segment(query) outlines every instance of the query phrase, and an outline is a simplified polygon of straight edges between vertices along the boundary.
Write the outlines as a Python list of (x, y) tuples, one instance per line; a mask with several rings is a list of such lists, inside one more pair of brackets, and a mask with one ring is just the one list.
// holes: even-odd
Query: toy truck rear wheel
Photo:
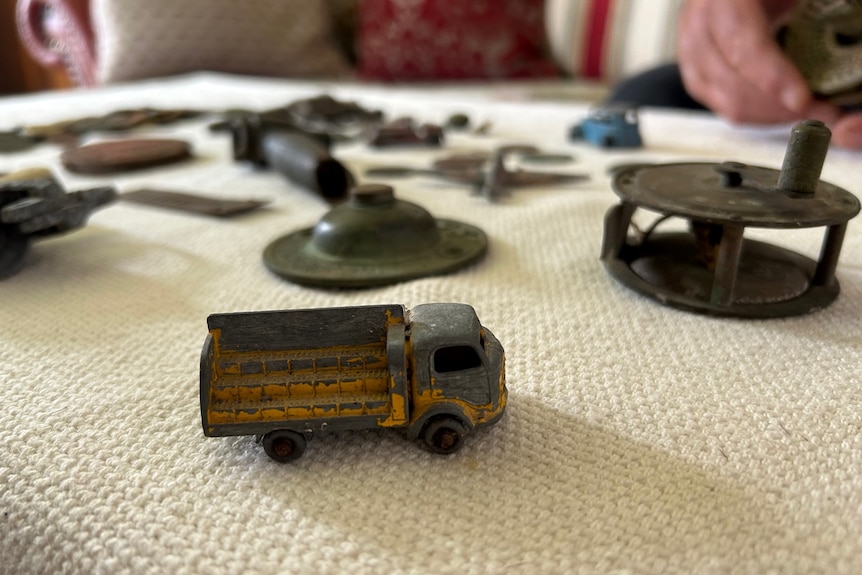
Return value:
[(425, 446), (429, 451), (442, 454), (449, 454), (458, 451), (463, 445), (465, 436), (467, 435), (467, 429), (457, 418), (448, 416), (436, 418), (427, 423), (422, 432), (422, 438)]
[(268, 456), (281, 463), (285, 463), (293, 461), (302, 456), (306, 448), (307, 442), (306, 438), (302, 434), (288, 430), (275, 430), (264, 435), (262, 442), (263, 447)]

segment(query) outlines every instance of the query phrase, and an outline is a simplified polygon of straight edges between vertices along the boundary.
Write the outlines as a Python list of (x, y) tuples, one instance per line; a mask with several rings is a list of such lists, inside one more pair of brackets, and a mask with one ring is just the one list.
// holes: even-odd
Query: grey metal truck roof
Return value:
[(221, 351), (271, 351), (361, 344), (385, 341), (388, 317), (404, 318), (405, 310), (402, 305), (373, 305), (349, 307), (213, 314), (207, 318), (208, 329), (221, 329), (218, 344)]
[(412, 308), (410, 316), (411, 338), (414, 346), (419, 349), (432, 349), (444, 344), (468, 343), (475, 344), (481, 325), (475, 311), (470, 305), (458, 303), (434, 303), (418, 305)]

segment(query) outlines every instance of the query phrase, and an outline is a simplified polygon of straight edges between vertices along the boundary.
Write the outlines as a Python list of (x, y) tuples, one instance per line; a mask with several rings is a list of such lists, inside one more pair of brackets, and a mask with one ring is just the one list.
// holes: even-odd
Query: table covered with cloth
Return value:
[[(586, 102), (535, 99), (524, 85), (430, 89), (301, 83), (203, 74), (82, 91), (50, 93), (0, 99), (0, 130), (137, 107), (263, 110), (322, 93), (420, 121), (443, 122), (454, 113), (467, 113), (474, 125), (490, 122), (489, 135), (451, 132), (443, 149), (372, 150), (358, 143), (338, 144), (333, 153), (361, 179), (367, 167), (396, 164), (424, 167), (443, 154), (517, 143), (575, 156), (574, 163), (545, 169), (589, 174), (587, 182), (522, 189), (492, 204), (465, 187), (421, 177), (392, 181), (398, 198), (419, 204), (435, 216), (478, 225), (489, 237), (488, 255), (460, 272), (367, 289), (337, 290), (298, 286), (266, 270), (260, 254), (275, 237), (316, 224), (331, 206), (276, 173), (233, 161), (229, 137), (212, 133), (204, 116), (139, 134), (191, 141), (195, 158), (186, 163), (109, 176), (72, 174), (61, 166), (58, 147), (46, 143), (27, 152), (0, 155), (0, 172), (48, 166), (69, 191), (111, 184), (120, 192), (157, 187), (226, 199), (266, 199), (270, 205), (239, 217), (218, 219), (119, 201), (94, 213), (84, 229), (34, 243), (22, 269), (0, 286), (0, 574), (53, 573), (436, 573), (860, 573), (862, 560), (862, 221), (850, 220), (836, 273), (842, 292), (832, 305), (814, 313), (782, 319), (753, 320), (711, 317), (670, 308), (626, 288), (608, 275), (600, 260), (605, 213), (618, 202), (608, 169), (625, 162), (736, 161), (779, 169), (791, 127), (741, 128), (703, 113), (641, 110), (642, 149), (601, 149), (568, 141), (568, 128), (587, 114)], [(463, 449), (445, 457), (424, 451), (392, 430), (341, 432), (313, 439), (301, 460), (287, 464), (274, 463), (250, 437), (207, 438), (201, 431), (199, 357), (211, 313), (382, 304), (416, 305), (431, 302), (468, 302), (505, 347), (508, 408), (499, 424), (469, 436)], [(833, 148), (827, 157), (821, 178), (858, 194), (862, 191), (860, 153)], [(756, 236), (816, 259), (823, 230), (755, 230)]]

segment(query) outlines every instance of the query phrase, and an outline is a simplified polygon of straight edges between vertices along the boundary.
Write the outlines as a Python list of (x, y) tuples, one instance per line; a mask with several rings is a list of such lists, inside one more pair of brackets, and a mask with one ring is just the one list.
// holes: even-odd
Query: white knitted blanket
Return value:
[[(456, 186), (414, 178), (397, 183), (398, 197), (421, 204), (436, 216), (480, 225), (491, 239), (486, 259), (460, 273), (368, 290), (330, 291), (298, 287), (270, 274), (261, 263), (262, 250), (274, 237), (316, 223), (329, 206), (272, 172), (254, 170), (231, 161), (227, 137), (212, 135), (203, 119), (153, 131), (191, 140), (197, 159), (187, 164), (106, 178), (76, 176), (60, 168), (57, 148), (46, 145), (28, 153), (0, 156), (0, 171), (48, 165), (71, 191), (112, 182), (122, 191), (153, 186), (232, 199), (271, 198), (271, 206), (237, 219), (219, 220), (121, 202), (97, 212), (84, 230), (34, 244), (23, 271), (0, 284), (0, 573), (204, 573), (215, 574), (354, 573), (861, 573), (862, 550), (862, 222), (850, 221), (837, 273), (843, 291), (829, 308), (800, 318), (756, 321), (708, 318), (661, 306), (615, 283), (599, 262), (604, 213), (617, 202), (606, 168), (625, 161), (733, 160), (779, 168), (789, 129), (740, 129), (706, 115), (643, 111), (644, 150), (604, 152), (566, 142), (567, 128), (586, 113), (585, 103), (528, 102), (524, 87), (506, 86), (481, 90), (323, 86), (203, 75), (81, 92), (0, 99), (0, 129), (138, 106), (263, 109), (322, 92), (427, 121), (441, 121), (455, 111), (493, 124), (490, 136), (452, 135), (449, 150), (489, 149), (501, 143), (529, 143), (578, 157), (566, 170), (590, 173), (591, 183), (521, 191), (494, 206)], [(200, 425), (198, 369), (208, 314), (216, 312), (435, 301), (469, 302), (505, 346), (510, 397), (507, 414), (497, 426), (469, 438), (464, 449), (451, 457), (428, 454), (391, 431), (343, 433), (314, 440), (296, 464), (274, 464), (250, 438), (205, 438)], [(359, 175), (367, 166), (385, 163), (428, 164), (440, 151), (372, 152), (354, 143), (335, 152)], [(822, 178), (859, 194), (862, 172), (859, 153), (832, 150)], [(823, 231), (760, 231), (759, 237), (817, 258)]]

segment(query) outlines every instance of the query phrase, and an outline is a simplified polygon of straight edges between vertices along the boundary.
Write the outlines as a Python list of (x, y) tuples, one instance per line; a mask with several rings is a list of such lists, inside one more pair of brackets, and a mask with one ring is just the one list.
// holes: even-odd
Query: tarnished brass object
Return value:
[[(835, 273), (847, 222), (861, 211), (859, 200), (849, 192), (819, 179), (829, 140), (829, 130), (820, 122), (808, 121), (795, 126), (781, 171), (737, 162), (713, 163), (675, 163), (621, 167), (614, 172), (612, 184), (622, 203), (611, 208), (606, 216), (601, 257), (610, 274), (626, 286), (671, 306), (712, 315), (765, 318), (805, 314), (829, 305), (840, 293)], [(825, 227), (825, 235), (818, 261), (780, 247), (742, 237), (746, 227), (785, 229)], [(642, 208), (661, 215), (646, 231), (631, 234), (633, 215)], [(689, 231), (659, 232), (657, 227), (673, 217), (688, 221)]]
[(786, 25), (779, 32), (778, 39), (784, 51), (795, 64), (815, 94), (838, 105), (855, 106), (862, 104), (862, 0), (800, 0)]
[(90, 189), (67, 193), (47, 169), (33, 169), (9, 174), (0, 178), (0, 280), (14, 275), (20, 268), (33, 239), (60, 234), (83, 226), (93, 210), (114, 200), (117, 192), (108, 187)]
[(353, 188), (348, 201), (332, 209), (313, 227), (288, 234), (272, 242), (264, 251), (263, 260), (271, 271), (295, 283), (325, 288), (360, 288), (391, 284), (417, 278), (453, 272), (479, 260), (487, 251), (487, 237), (480, 229), (468, 224), (446, 219), (436, 219), (425, 209), (415, 204), (396, 199), (392, 187), (379, 184), (367, 184)]

